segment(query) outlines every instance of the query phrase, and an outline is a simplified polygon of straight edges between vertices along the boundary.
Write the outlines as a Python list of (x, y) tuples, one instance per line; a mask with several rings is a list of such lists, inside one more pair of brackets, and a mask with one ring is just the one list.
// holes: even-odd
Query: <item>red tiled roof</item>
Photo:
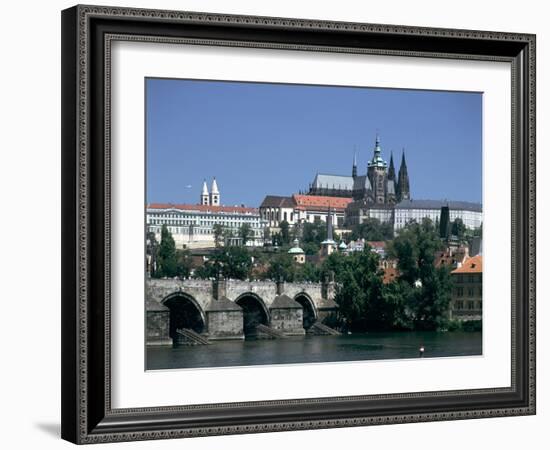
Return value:
[(330, 208), (336, 210), (344, 210), (352, 200), (352, 198), (342, 197), (317, 196), (313, 195), (308, 195), (294, 194), (293, 198), (297, 205), (297, 209), (306, 209), (309, 207), (317, 207), (321, 208), (326, 209)]
[(468, 273), (482, 273), (482, 255), (478, 255), (465, 260), (462, 266), (452, 271), (453, 274)]
[(163, 210), (174, 209), (188, 211), (219, 213), (242, 214), (259, 214), (259, 210), (256, 208), (241, 206), (216, 206), (208, 205), (186, 204), (170, 204), (154, 203), (147, 206), (148, 209), (154, 209)]
[(386, 242), (384, 241), (367, 241), (366, 243), (373, 248), (380, 248), (385, 249), (386, 245)]
[(383, 281), (384, 284), (388, 284), (392, 282), (396, 279), (398, 274), (398, 270), (396, 268), (392, 267), (384, 268)]

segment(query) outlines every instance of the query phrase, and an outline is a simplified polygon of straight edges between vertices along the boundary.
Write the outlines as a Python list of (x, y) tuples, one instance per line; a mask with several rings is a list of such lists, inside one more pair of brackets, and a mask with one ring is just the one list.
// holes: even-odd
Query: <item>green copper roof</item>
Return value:
[(376, 138), (373, 158), (368, 163), (368, 167), (378, 167), (385, 168), (387, 167), (387, 163), (382, 159), (381, 154), (380, 140), (378, 135), (377, 134)]

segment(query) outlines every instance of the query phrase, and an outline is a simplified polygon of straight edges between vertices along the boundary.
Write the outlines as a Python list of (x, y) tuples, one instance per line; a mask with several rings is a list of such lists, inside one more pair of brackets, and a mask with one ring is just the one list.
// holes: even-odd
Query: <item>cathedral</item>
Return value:
[(357, 165), (355, 157), (352, 169), (353, 186), (352, 193), (352, 201), (346, 209), (346, 222), (348, 226), (362, 223), (367, 218), (375, 218), (383, 222), (394, 223), (394, 206), (401, 201), (410, 199), (410, 187), (404, 151), (403, 152), (397, 179), (393, 160), (393, 153), (390, 157), (389, 167), (382, 157), (379, 137), (377, 135), (373, 156), (367, 166), (367, 173), (363, 175), (357, 175)]
[(377, 135), (372, 159), (368, 161), (366, 174), (358, 175), (356, 154), (354, 157), (351, 176), (344, 176), (324, 174), (317, 174), (309, 190), (308, 195), (316, 195), (340, 197), (347, 197), (352, 199), (346, 210), (346, 224), (351, 225), (362, 223), (364, 219), (369, 217), (376, 218), (383, 222), (393, 222), (393, 210), (395, 205), (404, 200), (410, 200), (410, 186), (405, 156), (403, 151), (400, 167), (397, 176), (394, 168), (393, 155), (391, 155), (389, 164), (381, 157), (381, 149), (379, 136)]
[(358, 175), (356, 153), (354, 157), (351, 176), (326, 174), (317, 174), (309, 187), (308, 195), (314, 195), (353, 198), (354, 201), (363, 200), (370, 204), (383, 205), (388, 206), (410, 198), (409, 180), (404, 152), (402, 156), (400, 168), (397, 177), (394, 166), (393, 155), (391, 155), (389, 164), (381, 158), (380, 140), (377, 135), (372, 159), (368, 163), (366, 175)]

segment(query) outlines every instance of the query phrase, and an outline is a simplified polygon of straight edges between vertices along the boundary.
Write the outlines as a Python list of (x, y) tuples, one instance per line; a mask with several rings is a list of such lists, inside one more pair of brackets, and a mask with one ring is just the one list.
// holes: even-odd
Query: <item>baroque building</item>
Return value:
[[(146, 230), (155, 234), (156, 239), (160, 242), (162, 226), (166, 225), (173, 237), (177, 248), (213, 248), (216, 244), (216, 225), (221, 226), (223, 230), (223, 238), (225, 243), (235, 245), (262, 246), (264, 241), (264, 230), (268, 224), (260, 216), (259, 208), (240, 206), (227, 206), (219, 204), (221, 196), (215, 177), (209, 193), (205, 179), (202, 187), (199, 204), (164, 204), (158, 203), (148, 204), (146, 208)], [(247, 242), (243, 243), (240, 235), (240, 231), (245, 224), (250, 230)]]

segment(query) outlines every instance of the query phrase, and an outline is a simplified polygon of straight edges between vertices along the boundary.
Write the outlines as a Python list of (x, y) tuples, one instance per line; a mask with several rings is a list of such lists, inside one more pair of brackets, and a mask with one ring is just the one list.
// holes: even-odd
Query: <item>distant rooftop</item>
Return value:
[(351, 176), (336, 175), (330, 174), (324, 174), (318, 173), (315, 177), (313, 183), (313, 188), (337, 189), (342, 190), (353, 190), (353, 177)]
[(478, 203), (461, 201), (433, 200), (403, 200), (396, 205), (396, 209), (440, 209), (444, 206), (448, 206), (450, 210), (464, 210), (478, 212), (482, 212), (482, 204)]
[(472, 257), (463, 262), (462, 266), (452, 271), (453, 274), (470, 273), (482, 273), (482, 258), (481, 254), (476, 256)]
[(299, 207), (316, 207), (338, 209), (345, 209), (352, 200), (352, 198), (340, 197), (323, 196), (309, 195), (304, 195), (294, 194), (293, 197), (294, 200), (299, 209), (305, 209)]
[(294, 208), (295, 204), (292, 197), (283, 196), (267, 195), (264, 199), (259, 208)]
[(258, 214), (259, 210), (255, 208), (243, 206), (218, 206), (208, 205), (186, 204), (156, 203), (152, 203), (147, 206), (147, 210), (157, 210), (161, 211), (170, 210), (188, 211), (195, 212), (215, 213), (238, 214)]

